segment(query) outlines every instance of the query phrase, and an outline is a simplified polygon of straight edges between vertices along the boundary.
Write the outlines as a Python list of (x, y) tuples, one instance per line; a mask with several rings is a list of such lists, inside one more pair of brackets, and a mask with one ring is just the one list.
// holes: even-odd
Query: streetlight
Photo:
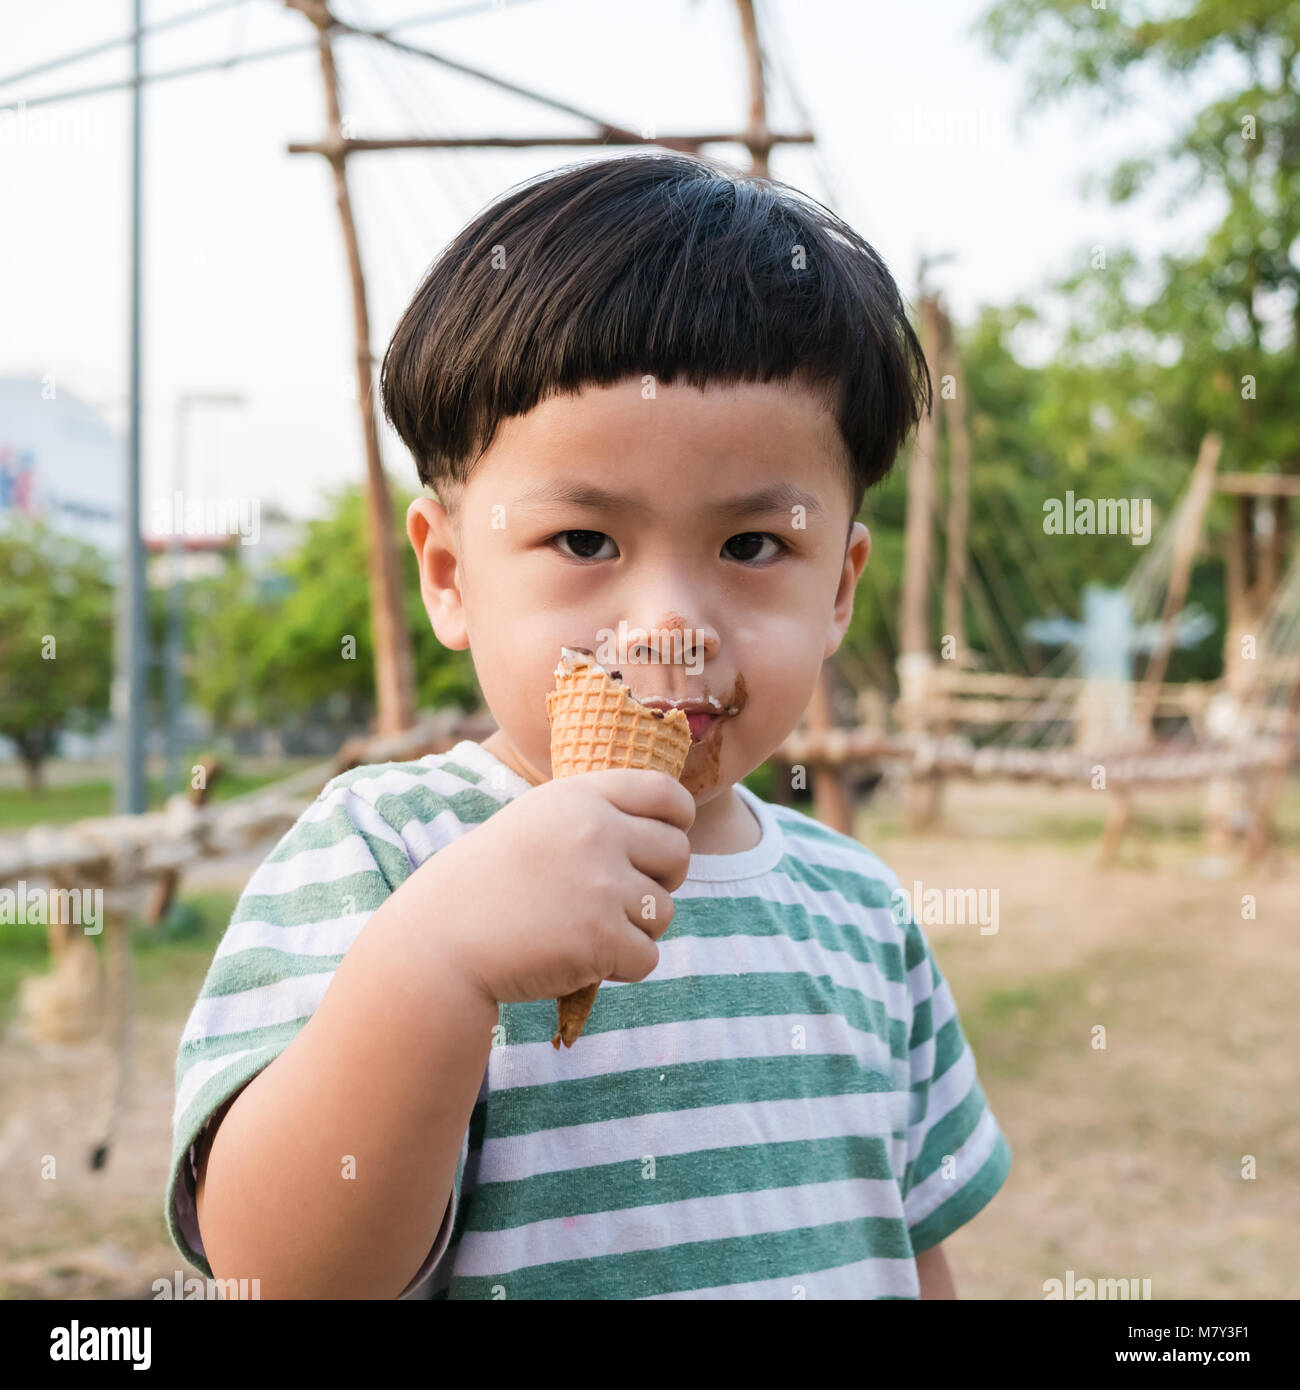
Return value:
[[(177, 514), (173, 505), (173, 521), (168, 552), (168, 588), (165, 676), (164, 789), (184, 790), (184, 777), (180, 767), (180, 716), (183, 699), (181, 664), (183, 647), (184, 591), (181, 557), (184, 545), (181, 529), (176, 523)], [(190, 410), (197, 405), (243, 405), (245, 397), (232, 393), (202, 392), (184, 392), (177, 398), (176, 435), (173, 458), (173, 504), (177, 493), (183, 493), (187, 473), (186, 456)], [(183, 499), (179, 514), (184, 515)]]

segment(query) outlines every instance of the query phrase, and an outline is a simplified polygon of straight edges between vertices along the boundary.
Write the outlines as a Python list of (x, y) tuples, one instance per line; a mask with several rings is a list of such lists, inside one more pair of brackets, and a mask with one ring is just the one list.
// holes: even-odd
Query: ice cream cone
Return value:
[[(564, 647), (556, 674), (556, 688), (547, 694), (547, 708), (551, 726), (550, 758), (554, 778), (610, 768), (632, 768), (664, 771), (679, 779), (691, 744), (690, 725), (681, 709), (661, 714), (640, 704), (626, 687), (597, 664), (589, 651)], [(595, 1000), (599, 981), (558, 999), (558, 1028), (552, 1040), (553, 1048), (570, 1047), (581, 1033)]]

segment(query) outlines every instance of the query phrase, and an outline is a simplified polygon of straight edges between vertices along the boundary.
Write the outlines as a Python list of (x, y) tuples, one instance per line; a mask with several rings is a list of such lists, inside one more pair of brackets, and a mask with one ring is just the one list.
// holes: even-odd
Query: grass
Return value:
[[(136, 920), (132, 925), (133, 975), (137, 1006), (142, 1015), (168, 1017), (189, 1007), (233, 912), (237, 894), (216, 892), (188, 895), (183, 894), (170, 919), (158, 928), (145, 927)], [(48, 973), (50, 965), (45, 925), (13, 924), (4, 927), (3, 947), (0, 951), (0, 1022), (7, 1022), (16, 1007), (19, 982), (24, 978)], [(91, 938), (97, 950), (104, 951), (104, 934)]]
[(968, 984), (962, 989), (960, 1016), (962, 1029), (977, 1058), (983, 1080), (1024, 1079), (1037, 1073), (1049, 1051), (1077, 1047), (1087, 1039), (1087, 1030), (1095, 1020), (1096, 1009), (1087, 1006), (1084, 981), (1092, 977), (1090, 971), (1071, 968), (980, 992)]
[[(106, 816), (114, 813), (114, 783), (109, 779), (94, 779), (73, 783), (50, 783), (37, 795), (20, 785), (0, 785), (0, 832), (19, 830), (35, 825), (59, 825), (90, 817)], [(213, 784), (209, 800), (216, 802), (232, 799), (273, 783), (310, 764), (311, 759), (287, 761), (266, 772), (250, 773), (227, 771)], [(162, 809), (167, 796), (162, 777), (150, 777), (147, 783), (148, 809)]]
[(207, 892), (183, 897), (169, 921), (185, 924), (178, 930), (140, 928), (133, 934), (133, 956), (138, 1004), (143, 1015), (162, 1017), (174, 1016), (178, 1009), (187, 1011), (212, 960), (217, 946), (231, 918), (238, 895), (230, 892)]

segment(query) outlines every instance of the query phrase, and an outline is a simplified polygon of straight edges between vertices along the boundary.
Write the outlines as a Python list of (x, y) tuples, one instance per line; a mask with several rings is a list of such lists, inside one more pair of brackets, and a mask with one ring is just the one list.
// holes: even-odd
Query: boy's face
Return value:
[[(681, 781), (702, 806), (753, 770), (780, 745), (805, 711), (823, 660), (837, 650), (851, 616), (854, 590), (871, 548), (867, 529), (855, 522), (846, 552), (851, 502), (845, 452), (833, 418), (813, 391), (792, 383), (750, 383), (706, 389), (658, 383), (648, 400), (640, 377), (547, 399), (525, 415), (506, 419), (461, 492), (457, 527), (433, 499), (417, 498), (408, 512), (408, 533), (420, 561), (422, 595), (438, 640), (451, 649), (470, 647), (481, 690), (500, 729), (490, 749), (534, 785), (551, 778), (546, 701), (562, 646), (587, 648), (639, 698), (662, 703), (715, 699), (723, 715), (691, 719), (693, 740)], [(727, 504), (760, 491), (776, 491), (763, 509), (732, 510)]]

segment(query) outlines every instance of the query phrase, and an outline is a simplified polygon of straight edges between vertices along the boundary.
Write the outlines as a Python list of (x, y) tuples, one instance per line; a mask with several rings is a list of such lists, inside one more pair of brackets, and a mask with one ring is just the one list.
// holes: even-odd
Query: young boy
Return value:
[[(687, 155), (641, 154), (570, 166), (516, 188), (468, 224), (431, 269), (397, 327), (381, 372), (384, 409), (440, 500), (416, 499), (407, 516), (425, 607), (443, 645), (468, 649), (498, 732), (413, 763), (362, 767), (332, 780), (248, 882), (186, 1027), (179, 1051), (167, 1223), (178, 1250), (210, 1277), (260, 1279), (261, 1297), (568, 1298), (953, 1298), (940, 1243), (988, 1202), (1007, 1176), (1011, 1152), (985, 1101), (951, 996), (920, 927), (896, 909), (897, 877), (861, 845), (741, 785), (793, 730), (848, 625), (871, 538), (854, 516), (931, 399), (929, 376), (891, 276), (870, 247), (823, 208), (783, 186), (731, 176)], [(659, 771), (618, 769), (552, 779), (546, 701), (562, 646), (611, 650), (624, 683), (654, 708), (685, 707), (693, 738), (680, 783)], [(572, 1050), (552, 1048), (557, 997), (602, 980), (594, 1008)]]

